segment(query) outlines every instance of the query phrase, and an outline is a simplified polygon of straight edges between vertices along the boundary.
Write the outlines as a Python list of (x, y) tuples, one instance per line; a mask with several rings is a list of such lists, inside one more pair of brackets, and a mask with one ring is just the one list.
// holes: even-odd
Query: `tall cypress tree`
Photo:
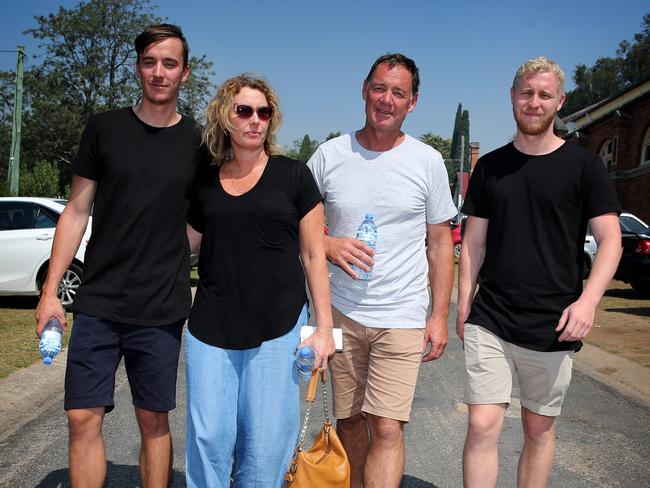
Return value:
[(450, 154), (450, 158), (456, 160), (452, 162), (457, 171), (459, 167), (459, 160), (461, 156), (461, 135), (464, 136), (464, 153), (463, 157), (464, 165), (464, 170), (467, 171), (468, 164), (470, 160), (470, 156), (469, 145), (470, 141), (469, 126), (469, 110), (462, 110), (462, 103), (459, 102), (455, 118)]
[[(456, 160), (460, 159), (460, 137), (461, 133), (462, 117), (462, 103), (459, 103), (457, 108), (452, 136), (452, 139), (450, 153), (450, 157), (452, 160)], [(452, 161), (454, 168), (458, 168), (458, 161)]]
[(468, 166), (470, 159), (470, 132), (469, 111), (465, 109), (462, 114), (461, 123), (461, 135), (464, 135), (464, 155), (463, 159), (464, 165), (464, 170), (468, 172)]

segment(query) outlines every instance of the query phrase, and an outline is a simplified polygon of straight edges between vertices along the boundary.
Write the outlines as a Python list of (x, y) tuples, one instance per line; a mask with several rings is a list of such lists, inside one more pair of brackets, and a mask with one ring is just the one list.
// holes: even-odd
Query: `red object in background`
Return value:
[(328, 227), (329, 226), (325, 225), (324, 230), (324, 234), (327, 235), (328, 235)]
[(452, 223), (451, 226), (451, 232), (454, 248), (454, 253), (457, 259), (460, 257), (462, 240), (461, 231), (461, 225)]

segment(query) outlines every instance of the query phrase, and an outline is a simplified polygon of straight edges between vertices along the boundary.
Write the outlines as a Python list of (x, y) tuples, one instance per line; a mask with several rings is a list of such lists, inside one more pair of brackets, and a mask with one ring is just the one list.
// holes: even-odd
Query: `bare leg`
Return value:
[(168, 486), (171, 478), (171, 472), (173, 459), (172, 442), (169, 426), (167, 412), (154, 412), (135, 407), (135, 411), (141, 435), (140, 470), (143, 488), (164, 488)]
[(71, 485), (75, 488), (99, 488), (103, 486), (106, 475), (106, 461), (104, 443), (102, 433), (102, 425), (105, 412), (105, 407), (84, 409), (71, 409), (67, 411), (69, 434), (69, 460)]
[(469, 412), (468, 427), (463, 454), (463, 475), (465, 488), (490, 488), (496, 486), (498, 471), (498, 443), (505, 416), (505, 404), (487, 404), (485, 405), (469, 405)]
[(348, 418), (337, 420), (337, 433), (344, 447), (350, 463), (351, 471), (351, 488), (360, 488), (363, 486), (362, 482), (363, 472), (368, 452), (368, 447), (369, 443), (368, 436), (368, 429), (366, 419), (363, 415), (359, 414)]
[(367, 416), (370, 433), (370, 444), (364, 471), (364, 488), (395, 488), (399, 487), (403, 474), (404, 460), (404, 451), (403, 428), (404, 422), (372, 415)]
[(555, 418), (536, 414), (522, 407), (522, 422), (525, 439), (524, 447), (520, 457), (518, 468), (518, 480), (517, 487), (522, 488), (543, 488), (547, 486), (548, 481), (552, 467), (555, 451)]

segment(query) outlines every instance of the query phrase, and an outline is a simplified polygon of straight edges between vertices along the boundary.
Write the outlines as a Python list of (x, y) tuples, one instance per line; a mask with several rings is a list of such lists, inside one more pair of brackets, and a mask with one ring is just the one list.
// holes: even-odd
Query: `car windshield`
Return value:
[(628, 216), (620, 216), (619, 219), (621, 230), (624, 231), (638, 233), (647, 233), (647, 227), (641, 223), (636, 219)]

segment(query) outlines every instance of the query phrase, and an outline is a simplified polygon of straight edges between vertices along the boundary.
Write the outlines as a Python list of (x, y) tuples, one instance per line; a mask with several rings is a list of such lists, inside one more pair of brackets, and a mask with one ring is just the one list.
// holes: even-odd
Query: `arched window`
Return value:
[(642, 145), (641, 152), (641, 159), (640, 164), (650, 164), (650, 125), (646, 131)]
[(610, 170), (616, 165), (617, 143), (617, 139), (616, 135), (613, 139), (609, 139), (604, 142), (601, 146), (599, 153), (600, 156), (608, 170)]

